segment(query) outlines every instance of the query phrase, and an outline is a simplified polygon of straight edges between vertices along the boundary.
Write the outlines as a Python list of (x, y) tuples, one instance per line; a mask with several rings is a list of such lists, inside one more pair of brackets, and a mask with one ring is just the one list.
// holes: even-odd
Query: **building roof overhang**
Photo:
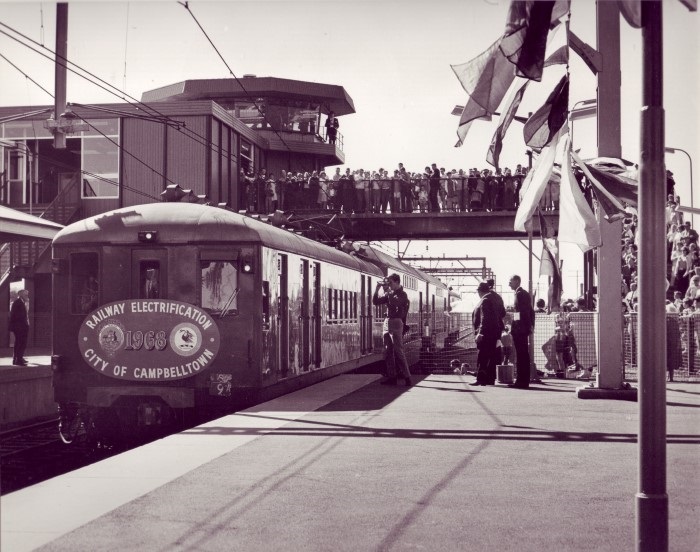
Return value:
[(256, 99), (261, 97), (306, 100), (321, 104), (323, 112), (333, 111), (338, 116), (355, 113), (354, 102), (342, 86), (325, 84), (273, 77), (256, 77), (249, 76), (240, 78), (186, 80), (142, 93), (141, 101), (146, 103), (179, 100), (212, 100), (223, 105), (237, 99)]

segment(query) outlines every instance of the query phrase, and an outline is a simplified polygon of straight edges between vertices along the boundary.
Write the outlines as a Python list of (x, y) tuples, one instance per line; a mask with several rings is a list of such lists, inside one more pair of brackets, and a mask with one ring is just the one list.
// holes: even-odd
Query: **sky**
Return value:
[[(502, 33), (509, 4), (507, 0), (323, 0), (191, 1), (187, 4), (226, 62), (222, 61), (186, 8), (178, 2), (104, 2), (95, 0), (69, 3), (68, 58), (138, 100), (144, 91), (189, 79), (241, 77), (244, 73), (342, 85), (354, 101), (356, 113), (340, 118), (347, 168), (395, 168), (401, 161), (411, 171), (419, 171), (432, 162), (449, 169), (488, 167), (484, 158), (498, 119), (475, 122), (463, 147), (455, 148), (458, 117), (451, 115), (454, 105), (464, 105), (467, 97), (450, 66), (468, 61), (486, 49)], [(699, 44), (700, 20), (678, 0), (664, 0), (664, 98), (667, 146), (684, 149), (698, 165)], [(520, 273), (527, 281), (528, 251), (516, 241), (449, 241), (400, 243), (399, 248), (410, 255), (484, 256), (504, 286), (511, 273)], [(639, 115), (641, 108), (641, 30), (633, 29), (621, 18), (622, 116), (622, 156), (637, 163), (639, 156)], [(0, 2), (0, 22), (55, 50), (55, 3)], [(0, 57), (0, 106), (52, 104), (52, 98)], [(53, 91), (53, 63), (0, 33), (0, 53), (49, 91)], [(571, 29), (592, 47), (596, 44), (594, 0), (571, 0)], [(596, 96), (596, 78), (582, 62), (572, 53), (570, 105)], [(114, 103), (122, 100), (69, 73), (67, 97), (70, 103)], [(563, 66), (548, 68), (541, 83), (531, 84), (518, 113), (524, 115), (539, 108), (563, 73)], [(576, 246), (562, 245), (564, 297), (578, 297), (577, 281), (582, 282), (582, 255)], [(667, 154), (666, 167), (673, 171), (683, 204), (690, 205), (690, 162), (683, 153)], [(514, 122), (505, 140), (501, 161), (505, 167), (527, 162), (520, 124)], [(585, 156), (596, 155), (595, 118), (575, 122), (574, 145)], [(700, 187), (695, 174), (694, 206), (700, 205)], [(533, 271), (536, 281), (540, 264), (535, 259)], [(533, 251), (539, 257), (541, 246), (536, 242)]]

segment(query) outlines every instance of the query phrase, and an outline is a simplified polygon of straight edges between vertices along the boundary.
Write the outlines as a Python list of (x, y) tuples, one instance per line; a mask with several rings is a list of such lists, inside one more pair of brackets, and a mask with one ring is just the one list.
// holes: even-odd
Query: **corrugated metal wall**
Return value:
[[(166, 126), (162, 124), (138, 119), (123, 118), (122, 123), (122, 134), (121, 138), (123, 146), (121, 178), (122, 182), (123, 206), (127, 206), (153, 202), (154, 198), (158, 198), (167, 185), (164, 160), (165, 148)], [(136, 193), (134, 189), (138, 190), (144, 193)]]
[(167, 132), (167, 178), (185, 189), (191, 189), (197, 194), (208, 194), (208, 155), (210, 151), (207, 124), (207, 115), (197, 117), (177, 117), (187, 125), (179, 130), (168, 127)]

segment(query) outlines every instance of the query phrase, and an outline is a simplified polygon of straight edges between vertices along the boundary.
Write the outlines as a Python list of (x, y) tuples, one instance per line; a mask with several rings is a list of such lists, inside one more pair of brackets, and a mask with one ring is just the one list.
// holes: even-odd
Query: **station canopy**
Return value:
[(4, 206), (0, 205), (0, 243), (19, 241), (31, 241), (37, 239), (45, 239), (50, 240), (64, 227), (60, 224)]

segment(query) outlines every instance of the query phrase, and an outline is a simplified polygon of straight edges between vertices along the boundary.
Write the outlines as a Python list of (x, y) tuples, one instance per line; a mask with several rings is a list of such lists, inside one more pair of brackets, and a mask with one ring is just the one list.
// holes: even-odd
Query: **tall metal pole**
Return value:
[[(66, 111), (67, 79), (67, 70), (66, 66), (67, 52), (68, 28), (68, 3), (58, 3), (56, 6), (56, 42), (55, 65), (55, 107), (54, 119), (58, 121), (61, 115)], [(66, 135), (61, 129), (56, 128), (54, 134), (54, 148), (59, 149), (66, 149)]]
[(641, 149), (639, 191), (640, 250), (639, 257), (639, 388), (638, 489), (636, 496), (636, 550), (640, 552), (663, 552), (668, 550), (668, 497), (666, 489), (666, 358), (665, 271), (666, 248), (664, 236), (666, 179), (664, 161), (664, 141), (662, 11), (662, 0), (642, 1), (643, 75), (643, 92), (641, 116)]

